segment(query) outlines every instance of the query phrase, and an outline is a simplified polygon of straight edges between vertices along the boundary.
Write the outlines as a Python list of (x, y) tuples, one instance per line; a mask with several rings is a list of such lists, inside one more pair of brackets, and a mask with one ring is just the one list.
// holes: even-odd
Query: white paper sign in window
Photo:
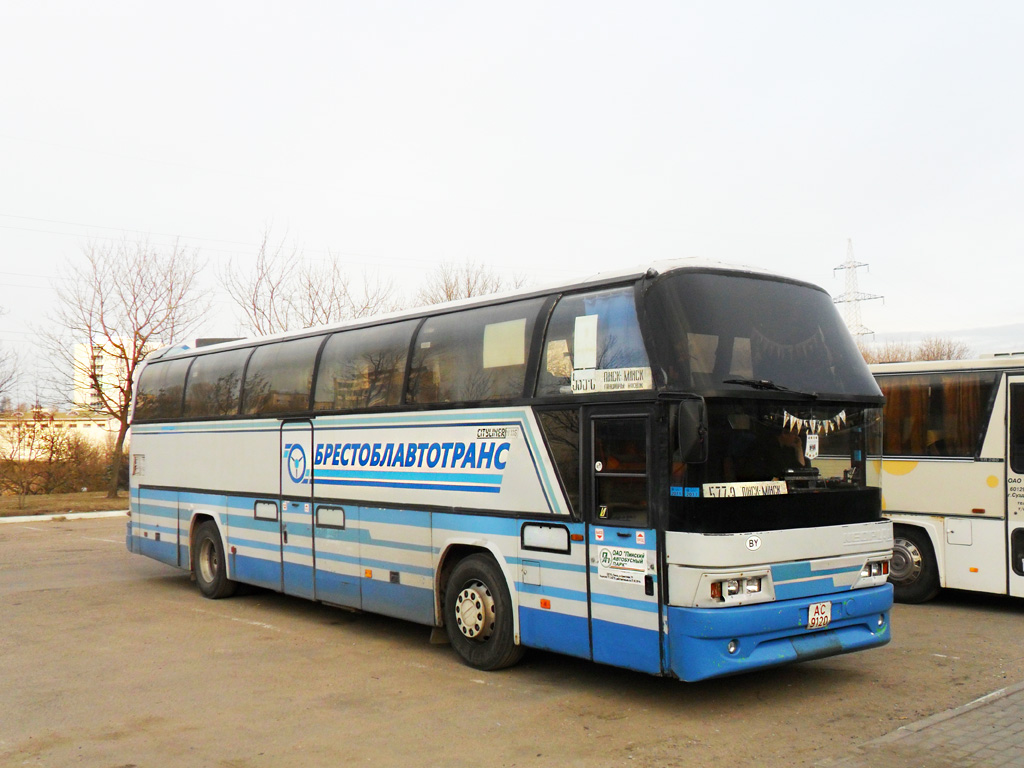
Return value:
[(575, 319), (574, 336), (574, 369), (593, 369), (597, 367), (597, 357), (598, 315), (579, 316)]
[(526, 318), (485, 325), (483, 343), (483, 365), (484, 369), (525, 364), (526, 332)]

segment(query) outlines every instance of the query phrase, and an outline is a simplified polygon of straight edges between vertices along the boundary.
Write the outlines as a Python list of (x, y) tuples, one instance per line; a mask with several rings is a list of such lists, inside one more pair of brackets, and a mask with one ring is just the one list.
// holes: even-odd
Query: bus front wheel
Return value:
[(481, 670), (497, 670), (517, 663), (525, 650), (514, 642), (514, 629), (511, 599), (502, 573), (494, 559), (487, 555), (477, 554), (465, 558), (456, 565), (447, 584), (444, 603), (444, 622), (450, 644), (468, 665)]
[(920, 529), (900, 526), (894, 532), (894, 545), (889, 578), (894, 588), (894, 600), (904, 603), (923, 603), (935, 597), (940, 588), (938, 570), (931, 542), (926, 533)]
[(224, 548), (218, 528), (213, 521), (203, 522), (197, 529), (193, 546), (193, 569), (197, 584), (204, 597), (216, 599), (232, 596), (238, 584), (227, 577), (227, 566)]

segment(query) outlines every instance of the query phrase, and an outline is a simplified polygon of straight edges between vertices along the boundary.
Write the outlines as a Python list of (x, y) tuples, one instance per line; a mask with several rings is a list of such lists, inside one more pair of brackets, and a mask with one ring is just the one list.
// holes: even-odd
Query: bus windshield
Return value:
[(805, 284), (729, 273), (688, 271), (667, 276), (654, 283), (648, 295), (648, 318), (654, 331), (657, 360), (669, 388), (688, 391), (748, 393), (755, 389), (811, 394), (822, 397), (880, 400), (882, 395), (827, 293)]

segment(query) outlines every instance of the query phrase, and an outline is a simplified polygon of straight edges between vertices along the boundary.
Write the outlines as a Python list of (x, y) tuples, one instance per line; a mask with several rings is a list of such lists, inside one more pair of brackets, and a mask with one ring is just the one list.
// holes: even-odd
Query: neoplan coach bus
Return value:
[(480, 670), (509, 666), (530, 646), (651, 673), (695, 680), (879, 646), (889, 641), (891, 524), (881, 518), (879, 490), (866, 484), (865, 434), (883, 398), (826, 292), (811, 285), (754, 270), (697, 262), (675, 262), (552, 288), (441, 305), (359, 322), (191, 350), (169, 348), (148, 358), (138, 381), (131, 448), (131, 516), (126, 540), (129, 549), (190, 571), (207, 598), (227, 597), (240, 581), (331, 604), (394, 616), (444, 630), (458, 656)]

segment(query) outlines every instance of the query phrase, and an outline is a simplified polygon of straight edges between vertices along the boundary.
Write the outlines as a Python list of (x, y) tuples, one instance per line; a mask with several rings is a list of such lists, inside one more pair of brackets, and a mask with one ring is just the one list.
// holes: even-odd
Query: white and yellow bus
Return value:
[(979, 360), (877, 364), (870, 367), (886, 397), (881, 438), (881, 459), (870, 462), (882, 489), (884, 514), (894, 523), (894, 552), (890, 575), (898, 602), (922, 602), (933, 598), (942, 587), (1024, 597), (1024, 356), (998, 356)]

